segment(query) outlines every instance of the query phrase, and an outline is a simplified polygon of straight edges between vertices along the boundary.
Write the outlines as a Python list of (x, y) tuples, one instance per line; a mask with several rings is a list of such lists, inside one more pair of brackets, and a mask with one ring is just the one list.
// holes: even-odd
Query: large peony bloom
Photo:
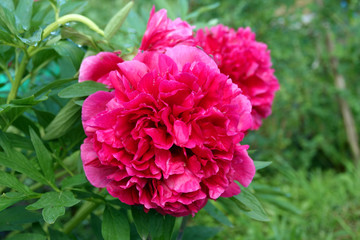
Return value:
[(87, 178), (94, 186), (107, 189), (111, 195), (130, 205), (139, 204), (143, 205), (145, 210), (154, 209), (163, 214), (178, 216), (193, 215), (206, 204), (207, 199), (216, 199), (221, 196), (229, 197), (241, 192), (234, 179), (247, 188), (256, 172), (252, 159), (247, 155), (247, 147), (239, 144), (252, 122), (250, 102), (225, 74), (221, 74), (215, 62), (201, 50), (188, 46), (177, 46), (167, 50), (165, 54), (154, 52), (141, 53), (131, 61), (126, 61), (118, 64), (120, 71), (112, 71), (109, 76), (115, 90), (111, 92), (99, 91), (89, 96), (83, 104), (82, 117), (83, 126), (87, 137), (81, 147), (81, 156)]
[(153, 7), (152, 11), (151, 11), (146, 30), (143, 37), (139, 51), (158, 51), (165, 52), (166, 48), (173, 47), (180, 43), (190, 45), (194, 45), (193, 33), (192, 29), (195, 27), (190, 26), (186, 21), (182, 21), (179, 17), (173, 21), (167, 17), (167, 12), (164, 8), (155, 13), (155, 7)]
[(125, 61), (116, 54), (118, 53), (106, 52), (101, 52), (96, 55), (87, 57), (84, 59), (80, 67), (79, 74), (79, 82), (90, 80), (106, 84), (109, 88), (113, 88), (112, 84), (109, 78), (111, 71), (118, 71), (119, 69), (117, 64)]
[(271, 113), (271, 108), (275, 93), (279, 88), (279, 84), (277, 79), (274, 75), (274, 68), (273, 70), (269, 51), (266, 44), (256, 41), (255, 35), (250, 28), (240, 28), (236, 31), (223, 25), (219, 25), (207, 30), (207, 28), (198, 30), (196, 34), (196, 44), (203, 48), (205, 52), (213, 56), (220, 69), (221, 73), (229, 76), (242, 90), (244, 95), (248, 96), (252, 105), (252, 114), (254, 121), (252, 128), (254, 130), (259, 128), (262, 123), (262, 119), (268, 117)]

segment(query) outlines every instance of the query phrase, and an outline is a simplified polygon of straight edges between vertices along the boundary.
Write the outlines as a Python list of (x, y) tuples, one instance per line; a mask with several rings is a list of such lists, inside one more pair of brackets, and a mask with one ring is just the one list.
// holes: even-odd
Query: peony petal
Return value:
[(171, 58), (175, 61), (177, 65), (179, 70), (183, 69), (183, 66), (188, 63), (192, 63), (193, 64), (197, 62), (202, 62), (204, 63), (214, 71), (219, 72), (217, 64), (203, 51), (198, 48), (189, 46), (181, 45), (179, 45), (174, 47), (167, 50), (165, 54)]
[(234, 157), (232, 166), (235, 170), (234, 179), (238, 181), (239, 183), (245, 187), (248, 187), (252, 180), (254, 176), (256, 171), (255, 166), (252, 159), (249, 156), (247, 152), (248, 146), (242, 146), (239, 144), (237, 144)]

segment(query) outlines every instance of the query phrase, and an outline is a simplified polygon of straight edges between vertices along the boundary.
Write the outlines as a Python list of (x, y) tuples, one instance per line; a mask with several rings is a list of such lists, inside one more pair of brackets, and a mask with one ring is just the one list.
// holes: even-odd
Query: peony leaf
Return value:
[(109, 206), (106, 206), (104, 213), (102, 227), (102, 233), (104, 240), (113, 240), (115, 235), (117, 240), (130, 240), (130, 227), (128, 219), (125, 211), (121, 210), (118, 210)]
[(13, 149), (6, 135), (2, 132), (0, 132), (0, 145), (4, 150), (5, 153), (1, 152), (0, 153), (0, 164), (1, 164), (14, 170), (24, 174), (31, 178), (44, 184), (47, 184), (48, 182), (44, 177), (28, 159), (21, 153), (20, 152)]
[(0, 212), (0, 232), (15, 230), (21, 230), (23, 229), (22, 225), (28, 223), (32, 223), (40, 221), (42, 218), (41, 214), (36, 212), (31, 212), (25, 209), (25, 206), (14, 206), (12, 207), (7, 209)]
[(63, 89), (63, 90), (58, 93), (59, 97), (64, 98), (70, 98), (83, 97), (88, 96), (98, 91), (108, 91), (107, 87), (104, 84), (92, 81), (83, 81), (85, 82), (76, 83)]
[(246, 206), (246, 207), (250, 209), (250, 211), (245, 211), (241, 210), (244, 214), (255, 220), (261, 221), (265, 222), (270, 220), (269, 219), (266, 213), (261, 204), (255, 196), (247, 189), (243, 187), (241, 187), (241, 192), (240, 194), (233, 197), (235, 199)]
[(60, 111), (56, 116), (53, 121), (49, 124), (45, 130), (45, 136), (42, 138), (45, 140), (50, 140), (61, 137), (61, 136), (65, 135), (68, 131), (77, 121), (80, 117), (80, 113), (81, 107), (75, 104), (74, 100), (70, 100)]
[(122, 25), (130, 11), (135, 2), (131, 1), (126, 5), (118, 12), (113, 16), (106, 26), (104, 30), (105, 38), (108, 40), (110, 40), (118, 31)]
[(8, 173), (1, 171), (0, 172), (0, 186), (3, 186), (8, 187), (16, 191), (23, 193), (31, 193), (31, 191), (27, 186), (22, 183), (14, 176)]
[(9, 207), (22, 200), (26, 199), (27, 196), (22, 193), (14, 192), (9, 192), (7, 193), (3, 193), (0, 197), (0, 211), (1, 211)]
[(42, 141), (31, 127), (29, 129), (31, 140), (33, 144), (39, 164), (42, 171), (46, 179), (53, 183), (55, 182), (54, 172), (53, 165), (53, 161), (50, 153), (46, 147), (44, 145)]
[(43, 209), (42, 213), (44, 221), (50, 224), (53, 224), (56, 220), (59, 217), (65, 214), (65, 208), (62, 206), (48, 206)]
[(254, 161), (254, 163), (256, 170), (259, 170), (265, 168), (273, 163), (270, 161)]
[(35, 1), (31, 0), (20, 0), (16, 8), (15, 13), (16, 24), (17, 24), (19, 31), (28, 31), (30, 27), (31, 17), (32, 16), (33, 2)]
[(227, 226), (233, 227), (232, 223), (230, 221), (225, 214), (221, 211), (210, 201), (208, 201), (208, 202), (204, 208), (205, 211), (211, 216), (221, 223)]

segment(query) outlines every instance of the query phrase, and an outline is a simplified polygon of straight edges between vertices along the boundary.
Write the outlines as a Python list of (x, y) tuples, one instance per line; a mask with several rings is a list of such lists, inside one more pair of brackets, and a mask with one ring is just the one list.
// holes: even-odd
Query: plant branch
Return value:
[(65, 224), (63, 231), (66, 234), (68, 234), (82, 222), (88, 215), (98, 207), (101, 203), (85, 202), (76, 213), (75, 215), (70, 221)]
[(15, 99), (18, 91), (18, 89), (21, 83), (22, 78), (26, 69), (27, 63), (28, 63), (28, 59), (27, 54), (24, 54), (23, 58), (19, 66), (19, 67), (16, 68), (15, 77), (10, 91), (7, 99), (7, 103), (8, 103), (12, 100)]
[(176, 240), (181, 240), (183, 237), (184, 231), (186, 227), (187, 223), (189, 219), (189, 216), (184, 216), (186, 217), (183, 217), (179, 231), (178, 235), (177, 236)]

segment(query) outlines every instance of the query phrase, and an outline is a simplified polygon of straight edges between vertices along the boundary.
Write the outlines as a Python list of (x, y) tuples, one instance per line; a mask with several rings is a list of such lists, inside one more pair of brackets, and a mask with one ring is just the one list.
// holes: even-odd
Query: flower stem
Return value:
[(99, 203), (89, 202), (85, 202), (80, 208), (75, 215), (70, 221), (65, 224), (63, 231), (66, 234), (68, 234), (82, 222), (86, 217), (100, 205), (100, 201)]
[(23, 58), (18, 68), (16, 69), (15, 78), (13, 82), (12, 86), (7, 99), (7, 103), (10, 103), (11, 100), (15, 99), (18, 91), (18, 89), (21, 83), (22, 78), (24, 74), (28, 62), (28, 58), (25, 53), (23, 57)]
[(72, 21), (79, 22), (80, 22), (88, 26), (88, 27), (96, 32), (102, 36), (104, 36), (104, 33), (93, 21), (86, 17), (78, 14), (67, 14), (69, 15), (65, 15), (59, 18), (54, 22), (49, 25), (44, 29), (42, 39), (43, 39), (50, 35), (50, 33), (59, 27), (59, 26)]
[(189, 216), (184, 216), (186, 217), (183, 217), (179, 231), (178, 235), (177, 236), (176, 240), (181, 240), (183, 237), (184, 231), (186, 226), (189, 219)]

